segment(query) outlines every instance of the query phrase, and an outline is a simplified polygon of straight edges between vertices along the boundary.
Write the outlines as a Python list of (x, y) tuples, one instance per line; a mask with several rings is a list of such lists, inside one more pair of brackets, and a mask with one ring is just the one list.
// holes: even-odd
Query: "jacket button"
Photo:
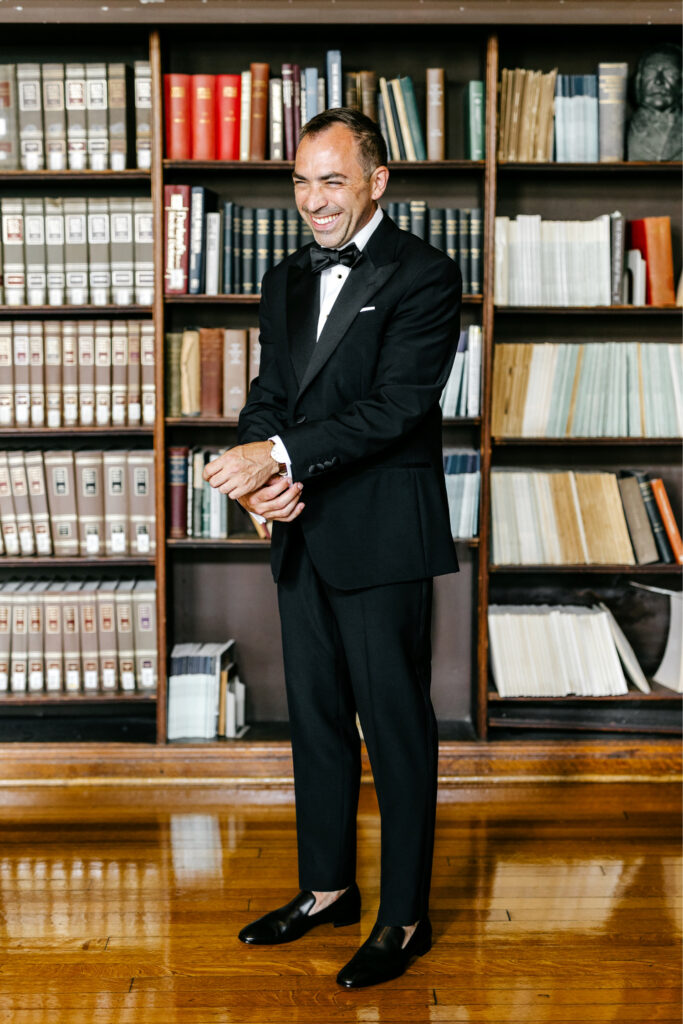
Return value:
[(317, 470), (318, 467), (315, 465), (310, 465), (308, 468), (308, 473), (310, 474), (314, 474)]
[(303, 414), (296, 418), (296, 424), (301, 424), (305, 423), (307, 418), (306, 415)]

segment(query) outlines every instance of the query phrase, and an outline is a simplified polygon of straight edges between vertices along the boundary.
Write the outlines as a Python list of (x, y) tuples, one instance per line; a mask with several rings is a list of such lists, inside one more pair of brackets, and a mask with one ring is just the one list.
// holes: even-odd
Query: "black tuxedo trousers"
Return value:
[(399, 230), (386, 215), (366, 243), (362, 261), (351, 270), (316, 342), (320, 279), (311, 272), (308, 248), (297, 251), (264, 276), (260, 309), (261, 365), (239, 420), (240, 443), (280, 436), (291, 456), (293, 480), (303, 482), (304, 511), (295, 522), (273, 524), (271, 566), (278, 588), (293, 753), (301, 887), (330, 891), (347, 886), (355, 876), (355, 823), (360, 772), (356, 709), (366, 740), (379, 801), (382, 829), (380, 922), (388, 925), (410, 924), (427, 913), (434, 832), (437, 768), (436, 724), (429, 694), (431, 658), (430, 639), (432, 577), (459, 570), (450, 527), (442, 460), (440, 396), (452, 366), (458, 340), (461, 279), (456, 263), (414, 236)]
[(436, 720), (430, 698), (432, 578), (351, 590), (332, 588), (316, 573), (300, 528), (294, 530), (278, 584), (287, 695), (293, 749), (300, 887), (323, 892), (346, 888), (356, 877), (356, 818), (361, 770), (360, 743), (355, 716), (357, 710), (375, 781), (381, 817), (381, 884), (378, 920), (387, 925), (411, 924), (427, 914), (435, 826), (438, 745)]

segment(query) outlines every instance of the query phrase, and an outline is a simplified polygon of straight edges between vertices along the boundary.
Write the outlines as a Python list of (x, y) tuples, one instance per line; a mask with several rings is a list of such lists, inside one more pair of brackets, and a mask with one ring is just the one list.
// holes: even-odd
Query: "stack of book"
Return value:
[[(150, 63), (137, 60), (134, 65), (134, 84), (129, 81), (130, 69), (123, 63), (25, 63), (0, 65), (0, 169), (5, 170), (123, 170), (131, 166), (149, 170), (151, 164), (151, 118), (152, 100)], [(136, 138), (128, 138), (128, 108), (134, 104)], [(133, 162), (128, 154), (134, 142), (134, 158)]]
[(0, 300), (8, 305), (59, 306), (66, 304), (121, 305), (152, 305), (154, 292), (153, 220), (151, 199), (142, 198), (3, 198), (0, 203), (2, 227), (1, 265), (4, 288), (0, 289)]
[(130, 555), (154, 555), (156, 547), (154, 452), (150, 450), (112, 451), (37, 451), (0, 452), (0, 555), (12, 556), (116, 557)]
[(459, 539), (470, 539), (478, 535), (478, 519), (480, 484), (480, 452), (473, 449), (446, 448), (443, 454), (443, 459), (452, 535)]
[(492, 675), (500, 697), (618, 696), (628, 692), (624, 669), (641, 692), (650, 693), (650, 686), (627, 639), (607, 606), (600, 602), (597, 606), (489, 605), (488, 617)]
[(171, 446), (167, 452), (168, 463), (169, 505), (169, 535), (171, 539), (183, 539), (187, 538), (221, 540), (237, 536), (241, 538), (258, 537), (265, 540), (270, 539), (270, 527), (255, 520), (236, 502), (230, 500), (227, 495), (212, 487), (203, 475), (205, 465), (228, 449), (208, 446)]
[(389, 215), (402, 230), (409, 231), (445, 253), (458, 263), (462, 276), (463, 294), (481, 294), (483, 285), (482, 268), (482, 209), (429, 208), (425, 200), (413, 200), (408, 202), (390, 202), (387, 209)]
[(642, 471), (624, 469), (618, 473), (562, 470), (546, 472), (517, 469), (491, 471), (492, 543), (492, 564), (619, 565), (683, 562), (683, 544), (663, 482)]
[(44, 580), (14, 581), (0, 584), (0, 693), (65, 693), (155, 691), (157, 683), (156, 584), (151, 580), (110, 579), (62, 582)]
[(548, 343), (506, 343), (495, 347), (492, 400), (492, 434), (501, 437), (674, 437), (683, 435), (683, 345), (650, 342)]
[(597, 74), (558, 74), (557, 68), (548, 73), (518, 68), (501, 71), (498, 149), (498, 159), (503, 162), (550, 162), (554, 159), (559, 162), (618, 162), (624, 160), (628, 64), (603, 62), (598, 65)]
[(481, 373), (482, 332), (478, 325), (471, 325), (461, 332), (454, 361), (448, 381), (441, 395), (440, 404), (444, 418), (473, 417), (480, 415)]
[[(495, 269), (494, 300), (499, 306), (602, 306), (628, 304), (666, 306), (675, 304), (670, 217), (654, 217), (628, 222), (625, 229), (623, 214), (617, 211), (586, 221), (543, 221), (540, 215), (518, 215), (516, 219), (500, 216), (495, 218)], [(629, 249), (625, 252), (625, 233), (629, 235)]]
[(169, 663), (167, 739), (188, 739), (241, 738), (249, 728), (245, 723), (245, 684), (241, 681), (235, 661), (235, 640), (230, 640), (224, 643), (178, 643), (172, 648)]
[(155, 335), (152, 321), (105, 320), (53, 321), (0, 321), (0, 426), (32, 427), (153, 425), (155, 414)]
[(192, 416), (215, 416), (236, 419), (246, 401), (250, 382), (258, 375), (260, 356), (259, 328), (229, 329), (218, 327), (200, 327), (167, 334), (165, 340), (166, 362), (166, 412), (169, 417)]

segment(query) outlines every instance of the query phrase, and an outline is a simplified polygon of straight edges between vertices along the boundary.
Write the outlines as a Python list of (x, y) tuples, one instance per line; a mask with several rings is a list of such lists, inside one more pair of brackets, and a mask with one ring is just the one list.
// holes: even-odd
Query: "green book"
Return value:
[(468, 82), (465, 97), (466, 149), (466, 158), (474, 160), (485, 160), (485, 122), (484, 99), (484, 81), (473, 80)]
[(412, 79), (408, 76), (399, 76), (398, 80), (402, 95), (411, 136), (417, 160), (427, 160), (424, 137), (419, 117), (417, 104)]
[(551, 396), (549, 405), (550, 409), (545, 431), (545, 436), (552, 437), (562, 436), (561, 407), (562, 407), (563, 391), (566, 385), (566, 377), (568, 350), (567, 344), (559, 344), (554, 374), (551, 386)]
[(241, 294), (252, 294), (256, 293), (255, 280), (255, 209), (243, 208), (241, 221), (242, 239), (241, 264)]
[(166, 402), (166, 415), (170, 417), (179, 417), (181, 413), (180, 360), (182, 341), (183, 336), (182, 332), (174, 332), (165, 334), (165, 380)]
[(272, 211), (268, 208), (257, 208), (255, 212), (255, 291), (260, 295), (262, 278), (271, 266), (271, 251)]
[(287, 255), (291, 255), (299, 249), (300, 245), (300, 217), (297, 209), (293, 208), (287, 208), (285, 212), (286, 250)]

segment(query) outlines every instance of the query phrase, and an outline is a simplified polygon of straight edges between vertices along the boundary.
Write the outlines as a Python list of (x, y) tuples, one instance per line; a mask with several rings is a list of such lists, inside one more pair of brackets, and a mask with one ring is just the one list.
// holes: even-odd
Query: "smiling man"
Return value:
[(293, 176), (296, 204), (316, 238), (264, 276), (260, 309), (261, 366), (239, 420), (239, 445), (206, 466), (209, 483), (273, 523), (271, 565), (277, 583), (294, 765), (300, 892), (289, 902), (242, 929), (241, 940), (254, 945), (290, 942), (322, 924), (346, 925), (360, 920), (360, 894), (356, 884), (356, 819), (360, 778), (360, 743), (354, 715), (358, 712), (372, 767), (381, 815), (381, 887), (377, 921), (367, 939), (336, 978), (346, 988), (376, 984), (401, 975), (413, 957), (429, 951), (432, 937), (428, 913), (437, 789), (437, 728), (430, 697), (431, 650), (430, 637), (433, 576), (458, 571), (442, 467), (440, 396), (454, 359), (459, 329), (461, 276), (455, 263), (411, 234), (399, 230), (377, 205), (389, 181), (386, 146), (377, 126), (361, 113), (341, 107), (315, 116), (302, 130)]

